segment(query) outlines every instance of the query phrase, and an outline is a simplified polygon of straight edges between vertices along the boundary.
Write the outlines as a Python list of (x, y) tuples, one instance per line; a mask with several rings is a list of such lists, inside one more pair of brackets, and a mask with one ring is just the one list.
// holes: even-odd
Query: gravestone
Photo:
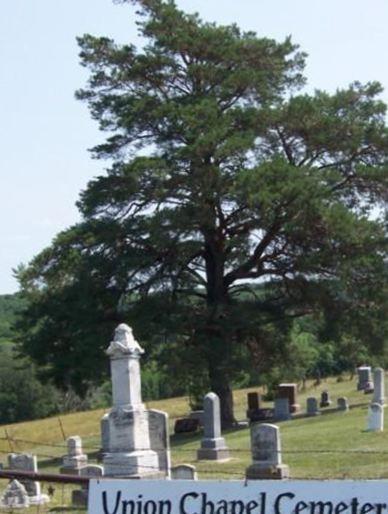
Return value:
[[(161, 427), (150, 427), (155, 421), (155, 416), (146, 409), (142, 401), (141, 391), (140, 359), (144, 351), (134, 337), (131, 328), (125, 324), (121, 324), (116, 328), (114, 338), (106, 352), (109, 356), (111, 361), (111, 370), (113, 401), (113, 406), (109, 413), (104, 417), (104, 440), (102, 444), (106, 449), (103, 455), (103, 463), (106, 477), (153, 478), (162, 478), (167, 476), (166, 470), (159, 467), (159, 463), (164, 459), (161, 457), (162, 449), (159, 453), (152, 448), (152, 434), (156, 435), (155, 430), (160, 432), (160, 439), (167, 440), (164, 436), (166, 429), (166, 418), (159, 416)], [(164, 451), (169, 452), (167, 446)]]
[(326, 390), (321, 393), (320, 406), (321, 408), (328, 407), (330, 406), (332, 402), (331, 403), (329, 392)]
[(202, 410), (194, 410), (196, 411), (191, 411), (188, 416), (189, 419), (197, 419), (200, 427), (203, 427), (203, 423), (204, 411)]
[(67, 439), (67, 454), (63, 458), (63, 464), (60, 469), (60, 473), (67, 474), (74, 474), (78, 475), (80, 470), (83, 466), (87, 465), (88, 459), (87, 455), (84, 454), (82, 448), (82, 440), (80, 436), (72, 436)]
[(175, 434), (184, 433), (193, 433), (198, 431), (200, 424), (198, 419), (196, 418), (180, 418), (175, 421), (174, 428), (174, 432)]
[(372, 403), (369, 407), (368, 411), (367, 426), (367, 431), (383, 431), (384, 427), (384, 407), (378, 403)]
[(27, 508), (30, 506), (30, 500), (26, 490), (23, 484), (14, 478), (8, 485), (3, 494), (0, 500), (0, 508), (14, 509)]
[(257, 411), (261, 409), (261, 396), (259, 393), (255, 392), (251, 392), (247, 393), (247, 405), (248, 405), (246, 413), (247, 418), (251, 421), (252, 421), (252, 417), (254, 417), (257, 412)]
[[(37, 458), (35, 455), (27, 454), (19, 454), (13, 453), (8, 455), (8, 467), (12, 470), (25, 471), (37, 473), (38, 471)], [(49, 502), (49, 497), (46, 495), (41, 493), (41, 487), (39, 482), (27, 479), (20, 479), (20, 481), (26, 489), (29, 499), (30, 504), (35, 505), (43, 504)]]
[(169, 433), (169, 419), (167, 413), (156, 409), (150, 409), (147, 411), (148, 415), (149, 434), (151, 451), (152, 450), (156, 452), (158, 461), (159, 472), (163, 473), (166, 477), (170, 477), (171, 459)]
[(348, 401), (346, 397), (341, 397), (337, 399), (337, 406), (338, 410), (343, 411), (345, 412), (349, 410), (349, 405)]
[(316, 398), (314, 397), (308, 397), (306, 403), (306, 412), (308, 416), (316, 416), (320, 414), (320, 412), (318, 406), (318, 402)]
[(297, 402), (297, 384), (293, 383), (283, 383), (279, 384), (277, 398), (287, 398), (289, 402), (290, 413), (294, 413), (300, 411), (300, 406)]
[(198, 479), (196, 470), (195, 466), (190, 465), (186, 464), (180, 464), (182, 465), (178, 465), (171, 468), (171, 477), (172, 479), (183, 480), (196, 480)]
[(367, 390), (373, 388), (372, 374), (370, 366), (361, 366), (357, 368), (358, 379), (357, 388), (358, 392), (359, 391), (367, 389)]
[[(76, 489), (72, 491), (72, 504), (75, 506), (79, 506), (83, 507), (87, 506), (88, 498), (88, 484), (82, 484), (81, 489)], [(91, 479), (96, 479), (100, 478), (104, 476), (104, 467), (97, 465), (90, 465), (90, 464), (83, 467), (80, 471), (80, 477), (87, 477)]]
[(274, 419), (278, 421), (285, 421), (291, 419), (290, 409), (289, 402), (288, 398), (276, 398), (274, 402)]
[(224, 439), (221, 435), (220, 401), (218, 397), (215, 393), (211, 392), (204, 397), (204, 436), (201, 442), (201, 448), (197, 450), (197, 456), (198, 460), (224, 460), (229, 458), (229, 452)]
[(377, 403), (383, 406), (385, 403), (385, 371), (381, 368), (375, 368), (373, 372), (374, 392), (373, 403)]
[(252, 464), (246, 470), (246, 479), (283, 479), (289, 477), (289, 466), (282, 464), (280, 434), (279, 429), (276, 425), (268, 424), (260, 424), (256, 423), (251, 425), (251, 440)]

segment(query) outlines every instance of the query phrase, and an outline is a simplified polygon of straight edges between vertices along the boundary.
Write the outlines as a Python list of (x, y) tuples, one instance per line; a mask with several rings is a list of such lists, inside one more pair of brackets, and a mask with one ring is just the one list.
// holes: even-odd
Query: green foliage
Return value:
[(6, 295), (0, 295), (0, 342), (10, 342), (14, 339), (15, 333), (14, 324), (17, 318), (17, 316), (23, 308), (25, 304), (21, 298), (20, 294), (8, 294)]
[(4, 344), (0, 346), (0, 424), (9, 423), (45, 417), (59, 411), (60, 397), (59, 392), (49, 385), (42, 385), (37, 378), (35, 367), (27, 360), (17, 356), (12, 349), (12, 345)]
[[(89, 35), (79, 38), (81, 62), (90, 72), (89, 83), (76, 96), (88, 103), (92, 116), (108, 134), (106, 142), (94, 148), (94, 157), (109, 159), (112, 163), (106, 174), (91, 181), (78, 202), (83, 221), (58, 235), (52, 246), (40, 253), (18, 276), (28, 305), (21, 325), (23, 350), (45, 366), (48, 375), (64, 386), (72, 385), (82, 392), (103, 379), (107, 361), (102, 352), (117, 321), (128, 320), (149, 352), (149, 357), (162, 363), (188, 385), (197, 378), (220, 395), (223, 420), (233, 420), (231, 386), (244, 366), (273, 367), (286, 353), (293, 318), (324, 309), (328, 320), (329, 307), (338, 321), (365, 318), (370, 334), (378, 334), (376, 346), (381, 349), (387, 335), (386, 324), (378, 325), (384, 317), (381, 284), (386, 284), (386, 224), (379, 211), (386, 200), (387, 180), (388, 131), (385, 125), (385, 106), (378, 98), (382, 88), (378, 83), (354, 84), (331, 95), (320, 90), (309, 96), (298, 91), (303, 85), (304, 56), (289, 38), (281, 43), (242, 31), (236, 26), (217, 26), (180, 11), (173, 1), (139, 0), (140, 32), (148, 42), (140, 49)], [(309, 372), (318, 351), (310, 336), (293, 334), (291, 343), (302, 375)], [(322, 341), (340, 341), (338, 334)], [(257, 283), (264, 284), (258, 295)]]

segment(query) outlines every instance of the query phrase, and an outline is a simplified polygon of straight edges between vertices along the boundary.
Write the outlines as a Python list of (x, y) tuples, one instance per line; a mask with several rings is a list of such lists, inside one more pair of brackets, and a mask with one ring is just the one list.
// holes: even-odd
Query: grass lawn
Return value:
[[(311, 383), (307, 385), (306, 391), (300, 393), (298, 399), (304, 411), (307, 396), (319, 396), (322, 389), (329, 389), (334, 407), (339, 396), (347, 396), (351, 407), (350, 412), (330, 412), (330, 408), (323, 410), (322, 415), (308, 418), (302, 417), (278, 424), (280, 428), (284, 463), (289, 465), (292, 478), (326, 479), (331, 478), (388, 478), (388, 432), (370, 433), (365, 431), (368, 405), (372, 397), (356, 391), (356, 380), (345, 379), (342, 383), (330, 378), (317, 388)], [(27, 451), (38, 455), (40, 471), (57, 472), (66, 447), (63, 436), (79, 435), (83, 438), (84, 448), (91, 462), (95, 461), (100, 439), (99, 422), (104, 410), (70, 414), (54, 418), (10, 425), (0, 427), (0, 445), (1, 459), (4, 463), (11, 448), (15, 451)], [(200, 462), (196, 461), (196, 450), (200, 445), (201, 434), (189, 435), (171, 435), (172, 464), (183, 463), (195, 464), (200, 479), (243, 479), (245, 468), (250, 464), (249, 429), (228, 430), (224, 435), (230, 449), (231, 459), (225, 463)], [(188, 413), (187, 398), (175, 398), (156, 402), (149, 402), (148, 406), (168, 412), (170, 416), (171, 432), (175, 419)], [(40, 510), (63, 511), (63, 506), (70, 504), (71, 487), (54, 484), (56, 490), (52, 503)], [(245, 419), (246, 393), (252, 389), (234, 391), (237, 419)], [(81, 512), (74, 509), (66, 512)], [(28, 509), (36, 513), (36, 509)]]

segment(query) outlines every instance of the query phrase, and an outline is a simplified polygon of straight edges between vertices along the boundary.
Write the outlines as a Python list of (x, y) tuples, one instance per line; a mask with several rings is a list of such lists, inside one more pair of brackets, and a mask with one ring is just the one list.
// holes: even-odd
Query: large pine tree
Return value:
[[(135, 327), (135, 333), (151, 342), (169, 341), (171, 354), (194, 378), (205, 373), (211, 388), (220, 396), (224, 424), (234, 421), (231, 383), (237, 372), (243, 348), (248, 348), (255, 360), (272, 358), (282, 342), (271, 339), (270, 324), (286, 325), (288, 319), (314, 309), (322, 301), (342, 301), (356, 308), (374, 305), (371, 292), (376, 285), (376, 276), (384, 273), (385, 229), (380, 213), (387, 196), (388, 134), (384, 119), (386, 106), (377, 98), (381, 90), (379, 83), (355, 84), (332, 95), (318, 91), (313, 95), (302, 94), (304, 54), (288, 39), (281, 43), (239, 30), (237, 26), (218, 26), (180, 11), (172, 0), (137, 0), (140, 33), (145, 39), (144, 48), (116, 44), (108, 38), (85, 35), (79, 39), (82, 63), (90, 72), (89, 84), (76, 95), (88, 103), (93, 117), (108, 134), (106, 141), (94, 149), (95, 157), (113, 162), (106, 174), (91, 181), (78, 202), (84, 220), (63, 233), (18, 276), (31, 305), (25, 316), (24, 348), (61, 381), (77, 383), (98, 377), (108, 335), (115, 323), (123, 318)], [(93, 369), (85, 369), (81, 358), (85, 351), (94, 362)], [(359, 298), (362, 287), (369, 293)]]

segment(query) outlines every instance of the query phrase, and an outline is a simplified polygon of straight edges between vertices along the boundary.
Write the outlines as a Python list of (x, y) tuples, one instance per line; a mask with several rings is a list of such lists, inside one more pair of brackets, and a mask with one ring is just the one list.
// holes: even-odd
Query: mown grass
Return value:
[[(365, 431), (367, 411), (371, 396), (356, 391), (356, 381), (347, 379), (341, 382), (331, 378), (317, 387), (308, 382), (306, 390), (300, 393), (298, 398), (303, 412), (307, 396), (319, 396), (322, 389), (329, 389), (335, 407), (337, 397), (346, 396), (352, 406), (349, 412), (337, 412), (330, 408), (323, 410), (322, 415), (314, 417), (303, 417), (280, 423), (283, 454), (283, 462), (289, 465), (292, 478), (320, 479), (337, 478), (388, 478), (388, 432), (374, 433)], [(3, 461), (11, 448), (15, 451), (29, 451), (39, 456), (39, 470), (47, 472), (58, 472), (65, 446), (62, 429), (65, 436), (82, 435), (85, 451), (94, 462), (100, 444), (99, 423), (104, 411), (100, 410), (65, 415), (60, 418), (52, 418), (0, 427), (0, 449)], [(171, 435), (172, 460), (174, 464), (186, 462), (195, 465), (201, 479), (242, 479), (251, 459), (249, 445), (249, 428), (225, 431), (224, 435), (230, 450), (231, 458), (228, 462), (218, 463), (196, 460), (196, 451), (200, 444), (201, 434), (189, 434)], [(183, 416), (188, 412), (187, 398), (175, 398), (154, 402), (149, 402), (148, 406), (169, 412), (171, 429), (176, 418)], [(57, 485), (52, 504), (39, 510), (59, 511), (62, 507), (70, 504), (71, 487)], [(237, 419), (245, 419), (246, 393), (254, 389), (243, 389), (234, 392)]]

